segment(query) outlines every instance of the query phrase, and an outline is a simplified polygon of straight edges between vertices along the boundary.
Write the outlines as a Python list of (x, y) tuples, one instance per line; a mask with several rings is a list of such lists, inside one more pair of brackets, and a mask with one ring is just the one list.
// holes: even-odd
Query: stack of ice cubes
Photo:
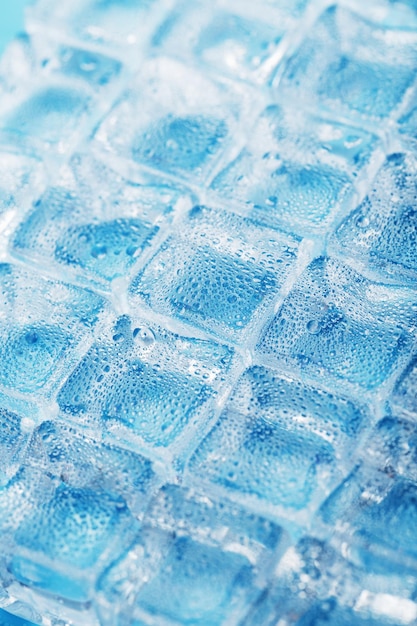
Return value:
[(11, 43), (0, 61), (0, 625), (19, 626), (413, 626), (417, 625), (417, 5), (415, 0), (36, 0), (27, 12), (25, 33)]

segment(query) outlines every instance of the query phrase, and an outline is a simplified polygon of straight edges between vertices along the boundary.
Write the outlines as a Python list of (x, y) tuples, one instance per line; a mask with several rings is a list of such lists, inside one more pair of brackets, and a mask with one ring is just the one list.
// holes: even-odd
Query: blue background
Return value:
[(6, 45), (15, 35), (23, 30), (24, 16), (24, 10), (29, 1), (27, 0), (0, 0), (0, 54), (3, 52)]

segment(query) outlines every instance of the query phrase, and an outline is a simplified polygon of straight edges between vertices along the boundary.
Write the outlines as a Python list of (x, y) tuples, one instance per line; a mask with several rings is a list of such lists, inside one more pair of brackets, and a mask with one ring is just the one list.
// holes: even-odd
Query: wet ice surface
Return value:
[(37, 0), (27, 12), (26, 32), (10, 44), (0, 62), (0, 621), (7, 626), (415, 626), (417, 622), (417, 255), (416, 116), (417, 12), (413, 0), (339, 0), (285, 0), (186, 2), (179, 0)]

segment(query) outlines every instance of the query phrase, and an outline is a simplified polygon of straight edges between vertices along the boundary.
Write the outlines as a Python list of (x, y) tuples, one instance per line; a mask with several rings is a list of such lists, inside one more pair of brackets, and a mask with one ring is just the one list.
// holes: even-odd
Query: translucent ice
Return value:
[(374, 389), (383, 383), (393, 371), (398, 362), (403, 363), (405, 355), (411, 350), (415, 328), (414, 323), (415, 292), (411, 290), (400, 290), (370, 281), (357, 273), (348, 266), (331, 258), (320, 258), (313, 261), (294, 286), (274, 318), (266, 328), (258, 344), (258, 352), (274, 364), (285, 362), (295, 367), (308, 369), (319, 379), (332, 375), (368, 389)]
[(163, 171), (196, 183), (204, 180), (209, 174), (214, 163), (229, 146), (239, 117), (245, 109), (245, 103), (251, 95), (238, 85), (231, 85), (224, 81), (215, 82), (200, 72), (173, 60), (159, 58), (148, 62), (141, 70), (136, 81), (136, 87), (123, 96), (105, 120), (97, 133), (97, 139), (107, 149), (119, 157)]
[(180, 4), (177, 10), (172, 12), (156, 32), (153, 42), (155, 47), (172, 56), (182, 58), (187, 61), (191, 58), (196, 61), (211, 66), (217, 72), (248, 80), (255, 79), (262, 65), (275, 51), (286, 32), (294, 26), (295, 18), (299, 17), (306, 5), (306, 0), (297, 0), (291, 3), (285, 2), (276, 3), (268, 2), (257, 3), (256, 8), (246, 1), (238, 3), (228, 0), (221, 2), (217, 11), (210, 5), (198, 2), (187, 8)]
[(34, 433), (21, 469), (0, 492), (1, 524), (2, 532), (9, 540), (7, 567), (20, 583), (40, 589), (75, 602), (86, 602), (91, 596), (95, 578), (104, 567), (109, 558), (113, 558), (129, 541), (129, 533), (134, 532), (135, 520), (131, 511), (138, 513), (144, 510), (152, 486), (153, 474), (150, 462), (133, 454), (100, 444), (60, 424), (45, 422)]
[(174, 316), (215, 332), (221, 336), (234, 338), (240, 336), (256, 323), (266, 306), (278, 293), (292, 269), (296, 267), (299, 239), (265, 228), (253, 221), (225, 211), (214, 210), (204, 206), (195, 206), (185, 217), (182, 223), (164, 243), (156, 255), (131, 283), (130, 292), (132, 302), (143, 300), (155, 310)]
[(354, 192), (353, 178), (358, 175), (367, 163), (377, 142), (375, 137), (358, 129), (312, 117), (290, 109), (286, 110), (275, 105), (264, 111), (249, 136), (249, 141), (237, 158), (218, 174), (211, 186), (219, 195), (250, 209), (252, 215), (276, 227), (281, 223), (291, 229), (313, 231), (329, 222), (340, 207), (346, 204)]
[[(12, 392), (17, 391), (23, 393), (44, 393), (61, 371), (65, 362), (74, 358), (81, 343), (91, 339), (92, 330), (105, 306), (103, 299), (96, 294), (61, 282), (39, 277), (36, 272), (8, 264), (0, 264), (1, 311), (0, 332), (0, 384)], [(25, 304), (25, 293), (31, 304), (30, 309)]]
[(124, 436), (127, 443), (137, 437), (151, 447), (165, 447), (177, 440), (187, 426), (196, 426), (200, 420), (208, 418), (213, 410), (213, 401), (224, 386), (226, 376), (233, 362), (233, 352), (224, 346), (212, 342), (179, 336), (157, 325), (148, 325), (145, 320), (122, 318), (109, 329), (100, 342), (95, 343), (70, 376), (58, 394), (59, 407), (71, 418), (82, 423), (91, 422), (98, 424), (106, 431), (114, 430), (117, 436)]
[(310, 105), (324, 106), (333, 111), (342, 110), (346, 115), (374, 118), (388, 117), (398, 106), (413, 83), (416, 58), (416, 32), (385, 28), (369, 21), (358, 13), (334, 5), (325, 10), (314, 25), (299, 49), (293, 55), (284, 71), (282, 78), (281, 91), (288, 97), (302, 98)]
[(417, 266), (417, 261), (415, 253), (417, 242), (416, 217), (416, 207), (415, 162), (411, 155), (396, 153), (389, 156), (376, 178), (372, 188), (365, 199), (339, 227), (336, 232), (337, 240), (354, 262), (362, 261), (362, 266), (374, 268), (389, 278), (398, 279), (399, 275), (413, 282)]
[(256, 507), (300, 510), (320, 500), (334, 478), (336, 449), (332, 446), (337, 440), (341, 451), (343, 439), (349, 446), (349, 438), (358, 433), (363, 417), (360, 410), (344, 398), (339, 398), (296, 381), (284, 378), (265, 368), (251, 368), (244, 373), (218, 422), (194, 454), (189, 464), (190, 480), (220, 486), (249, 504), (257, 501)]
[[(205, 497), (173, 487), (162, 490), (151, 504), (148, 521), (149, 527), (139, 536), (138, 541), (143, 548), (138, 552), (138, 543), (134, 543), (128, 553), (107, 572), (100, 583), (101, 593), (111, 601), (115, 588), (123, 591), (113, 596), (116, 602), (123, 602), (123, 593), (126, 588), (123, 581), (127, 574), (136, 581), (137, 593), (133, 606), (125, 611), (125, 619), (130, 623), (140, 623), (140, 617), (150, 624), (172, 623), (237, 625), (245, 611), (246, 603), (259, 596), (260, 590), (258, 584), (261, 577), (271, 577), (269, 554), (278, 554), (285, 545), (285, 537), (279, 527), (258, 516), (248, 514), (233, 505), (219, 505)], [(132, 559), (135, 552), (144, 554), (141, 563)], [(158, 542), (157, 554), (153, 551)], [(186, 598), (182, 593), (187, 589)], [(171, 589), (167, 595), (165, 589)]]
[(417, 255), (417, 108), (417, 13), (415, 0), (82, 0), (32, 0), (26, 16), (26, 31), (13, 40), (0, 61), (0, 625), (26, 626), (417, 626), (417, 595)]
[[(181, 191), (160, 181), (144, 178), (140, 183), (127, 180), (99, 162), (76, 155), (67, 171), (63, 172), (62, 179), (45, 191), (44, 195), (35, 202), (31, 211), (18, 227), (11, 246), (14, 254), (47, 268), (56, 263), (64, 272), (73, 272), (78, 276), (97, 281), (104, 280), (108, 281), (126, 275), (138, 258), (148, 249), (165, 218), (170, 212), (181, 195)], [(87, 203), (91, 207), (88, 215), (84, 214)]]

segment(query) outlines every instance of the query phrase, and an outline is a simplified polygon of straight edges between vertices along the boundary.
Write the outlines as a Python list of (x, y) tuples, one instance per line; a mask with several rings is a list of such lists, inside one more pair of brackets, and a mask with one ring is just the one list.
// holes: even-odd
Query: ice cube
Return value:
[(383, 471), (389, 473), (400, 475), (412, 480), (417, 480), (417, 458), (415, 452), (415, 445), (417, 441), (417, 429), (414, 423), (406, 419), (393, 416), (385, 416), (370, 432), (366, 444), (364, 445), (363, 458), (364, 462), (373, 464), (377, 471)]
[(231, 144), (241, 116), (251, 101), (250, 92), (243, 87), (222, 82), (215, 82), (197, 70), (168, 58), (158, 58), (145, 63), (135, 82), (135, 87), (124, 94), (97, 131), (96, 137), (101, 149), (104, 148), (117, 157), (121, 157), (132, 164), (141, 164), (179, 177), (195, 184), (203, 182), (209, 175), (215, 164)]
[(26, 455), (26, 464), (41, 470), (50, 476), (70, 484), (77, 489), (95, 489), (104, 490), (118, 497), (123, 497), (130, 509), (138, 517), (143, 516), (148, 501), (159, 484), (151, 462), (140, 455), (124, 449), (116, 445), (111, 445), (95, 440), (92, 436), (65, 424), (63, 421), (48, 421), (41, 424), (35, 431), (31, 439)]
[(319, 380), (325, 380), (330, 375), (341, 381), (348, 381), (369, 390), (376, 389), (398, 368), (403, 364), (412, 347), (414, 332), (414, 321), (415, 293), (410, 289), (400, 289), (370, 281), (340, 261), (330, 257), (315, 259), (295, 284), (272, 321), (267, 325), (258, 344), (258, 352), (272, 364), (293, 367), (311, 372)]
[(340, 209), (346, 206), (355, 194), (355, 180), (364, 169), (377, 145), (377, 139), (369, 133), (342, 124), (294, 111), (293, 107), (283, 108), (272, 104), (263, 112), (249, 136), (249, 140), (239, 155), (219, 173), (212, 183), (211, 188), (222, 197), (247, 209), (252, 216), (274, 226), (282, 225), (288, 229), (308, 233), (327, 227)]
[(4, 115), (1, 121), (1, 127), (4, 133), (17, 143), (32, 145), (39, 150), (44, 146), (57, 147), (60, 152), (69, 147), (76, 136), (80, 125), (88, 123), (86, 118), (90, 112), (91, 101), (88, 93), (73, 86), (58, 84), (47, 84), (29, 93), (18, 102), (11, 105), (8, 115)]
[[(163, 18), (171, 3), (165, 0), (75, 0), (71, 3), (63, 2), (58, 5), (52, 0), (41, 0), (28, 12), (28, 28), (39, 37), (45, 36), (45, 23), (49, 24), (60, 33), (61, 38), (69, 35), (74, 39), (101, 46), (106, 49), (111, 48), (129, 57), (129, 48), (133, 48), (135, 52), (147, 42), (153, 30)], [(132, 54), (132, 60), (136, 57)]]
[(378, 474), (369, 469), (365, 464), (354, 471), (335, 491), (324, 504), (321, 511), (321, 517), (327, 526), (331, 525), (337, 532), (339, 547), (345, 541), (349, 541), (349, 555), (352, 560), (368, 571), (380, 574), (414, 575), (417, 570), (417, 553), (415, 547), (415, 533), (417, 513), (417, 488), (415, 482), (400, 476), (396, 478), (392, 471), (388, 468)]
[(10, 264), (0, 264), (0, 384), (9, 392), (15, 393), (47, 395), (54, 382), (64, 375), (72, 359), (77, 358), (77, 350), (92, 340), (92, 330), (106, 306), (103, 298), (93, 292), (40, 276), (32, 270), (19, 268)]
[(139, 527), (133, 512), (138, 516), (145, 510), (155, 479), (150, 462), (137, 455), (100, 443), (59, 423), (45, 422), (34, 433), (21, 469), (0, 492), (0, 506), (2, 513), (2, 533), (9, 539), (9, 547), (3, 552), (9, 570), (20, 583), (58, 596), (63, 599), (82, 604), (92, 597), (95, 581), (108, 562), (128, 547)]
[(103, 54), (86, 49), (69, 46), (60, 46), (59, 51), (54, 55), (53, 60), (50, 65), (53, 72), (69, 78), (85, 82), (93, 88), (96, 93), (104, 87), (118, 79), (123, 67), (122, 63), (118, 60)]
[(212, 342), (177, 335), (155, 324), (150, 324), (146, 320), (122, 318), (103, 335), (101, 341), (95, 343), (62, 387), (58, 395), (58, 403), (68, 418), (83, 423), (90, 423), (123, 440), (130, 447), (145, 446), (145, 450), (161, 450), (177, 442), (186, 443), (188, 436), (196, 437), (202, 424), (213, 414), (216, 398), (225, 387), (227, 374), (233, 364), (233, 351), (226, 347)]
[[(324, 498), (325, 491), (340, 477), (336, 469), (336, 453), (330, 442), (333, 438), (329, 431), (333, 428), (339, 432), (347, 427), (358, 428), (361, 419), (360, 414), (350, 403), (304, 387), (295, 381), (289, 381), (263, 368), (251, 368), (244, 373), (238, 382), (219, 420), (191, 458), (188, 469), (189, 477), (193, 484), (206, 484), (213, 489), (218, 487), (258, 510), (275, 510), (282, 516), (287, 508), (290, 519), (292, 513), (313, 507)], [(338, 411), (341, 424), (330, 426), (333, 417)], [(345, 426), (342, 415), (347, 412)]]
[[(115, 590), (114, 602), (123, 603), (123, 594), (128, 591), (127, 580), (135, 580), (136, 595), (132, 609), (124, 618), (131, 623), (140, 623), (159, 624), (172, 622), (231, 625), (237, 625), (253, 599), (260, 595), (262, 586), (271, 574), (272, 552), (277, 559), (285, 543), (281, 530), (274, 524), (256, 515), (249, 515), (234, 505), (223, 504), (200, 494), (169, 485), (156, 496), (150, 508), (148, 520), (137, 545), (133, 544), (131, 551), (108, 571), (99, 583), (101, 593), (100, 600), (105, 613), (107, 604), (111, 605)], [(157, 555), (151, 548), (158, 542)], [(186, 587), (187, 593), (185, 599), (183, 591)], [(134, 554), (143, 558), (132, 558)]]
[(297, 51), (292, 54), (285, 67), (278, 89), (286, 99), (294, 99), (316, 107), (324, 106), (330, 111), (347, 114), (353, 118), (372, 119), (387, 118), (399, 107), (407, 91), (414, 81), (414, 69), (417, 55), (416, 50), (417, 32), (392, 29), (370, 22), (359, 14), (340, 6), (333, 5), (322, 13)]
[(132, 304), (144, 302), (154, 310), (190, 323), (212, 332), (223, 338), (236, 340), (248, 335), (255, 328), (266, 308), (271, 305), (287, 278), (297, 265), (299, 239), (264, 227), (253, 221), (235, 214), (196, 205), (185, 217), (183, 221), (166, 241), (144, 269), (134, 278), (130, 287), (130, 297)]
[(417, 243), (417, 213), (415, 208), (416, 186), (415, 179), (416, 165), (415, 160), (411, 155), (404, 153), (395, 153), (388, 156), (365, 199), (337, 228), (335, 236), (337, 243), (342, 249), (344, 254), (350, 257), (354, 263), (363, 268), (375, 270), (387, 279), (409, 282), (411, 285), (415, 280), (417, 265), (415, 250)]
[(154, 46), (165, 54), (188, 61), (191, 59), (198, 64), (206, 64), (220, 74), (228, 74), (233, 77), (256, 82), (261, 66), (276, 50), (286, 32), (292, 28), (306, 5), (306, 0), (290, 3), (281, 3), (274, 5), (270, 2), (257, 3), (256, 8), (249, 2), (237, 3), (229, 0), (225, 0), (214, 7), (201, 2), (189, 6), (179, 5), (168, 17), (155, 34), (153, 40)]
[[(12, 242), (12, 252), (19, 257), (46, 268), (56, 265), (58, 270), (68, 276), (70, 272), (77, 278), (101, 282), (127, 276), (129, 270), (149, 247), (164, 221), (181, 196), (181, 190), (156, 179), (144, 177), (141, 183), (127, 180), (105, 165), (93, 159), (76, 155), (70, 165), (53, 187), (47, 189), (42, 197), (35, 202), (32, 210), (16, 229)], [(88, 205), (89, 210), (87, 215), (84, 208)]]

